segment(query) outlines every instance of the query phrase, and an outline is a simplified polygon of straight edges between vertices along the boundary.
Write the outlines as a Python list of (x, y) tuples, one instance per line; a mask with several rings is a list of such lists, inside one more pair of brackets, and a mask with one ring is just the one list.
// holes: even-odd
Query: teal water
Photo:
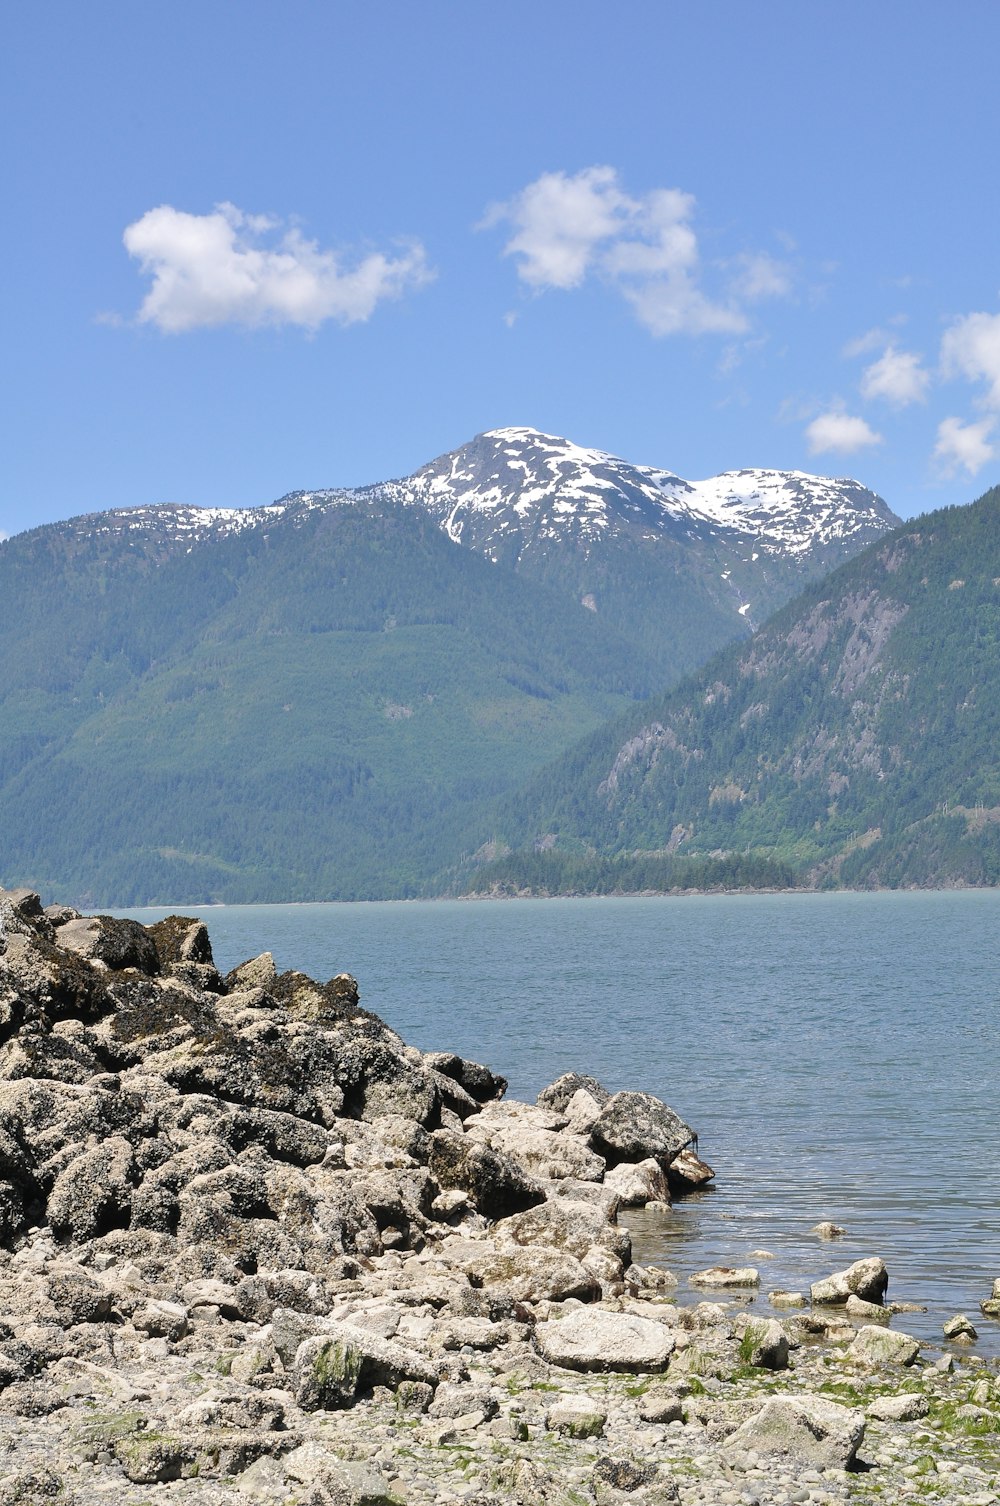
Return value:
[[(977, 1306), (1000, 1274), (1000, 1046), (1000, 892), (725, 896), (714, 897), (216, 907), (203, 911), (222, 970), (268, 948), (281, 968), (295, 967), (322, 979), (344, 970), (359, 978), (363, 1002), (421, 1049), (455, 1049), (507, 1074), (512, 1096), (532, 1099), (542, 1086), (569, 1068), (594, 1074), (610, 1089), (641, 1088), (661, 1096), (699, 1132), (701, 1153), (717, 1170), (717, 1188), (660, 1218), (634, 1218), (637, 1257), (668, 1265), (682, 1279), (709, 1264), (757, 1264), (762, 1293), (776, 1287), (797, 1289), (863, 1255), (880, 1254), (890, 1269), (889, 1299), (928, 1303), (929, 1312), (897, 1318), (894, 1325), (939, 1343), (943, 1319), (965, 1310), (980, 1329), (979, 1353), (1000, 1353), (1000, 1323), (982, 1318)], [(847, 1226), (847, 1237), (824, 1245), (807, 1232), (821, 1218)], [(128, 911), (147, 922), (167, 911)]]

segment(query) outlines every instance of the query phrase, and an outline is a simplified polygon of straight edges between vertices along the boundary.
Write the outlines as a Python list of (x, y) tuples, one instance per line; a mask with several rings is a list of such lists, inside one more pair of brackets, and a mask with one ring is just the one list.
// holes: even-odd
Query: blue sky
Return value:
[(994, 1), (690, 0), (557, 0), (174, 1), (174, 5), (57, 3), (7, 8), (2, 49), (4, 388), (0, 534), (103, 507), (172, 501), (210, 505), (260, 504), (294, 488), (357, 484), (404, 474), (486, 428), (524, 423), (694, 478), (750, 464), (860, 477), (904, 516), (972, 498), (1000, 479), (1000, 269), (996, 180), (1000, 9)]

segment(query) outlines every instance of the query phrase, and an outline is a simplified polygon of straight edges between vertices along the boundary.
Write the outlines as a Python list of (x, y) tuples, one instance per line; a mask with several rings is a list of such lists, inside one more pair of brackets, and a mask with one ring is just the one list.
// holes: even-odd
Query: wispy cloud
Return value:
[(882, 399), (898, 410), (926, 400), (931, 380), (930, 373), (922, 366), (922, 358), (916, 353), (900, 350), (895, 345), (889, 344), (879, 359), (864, 369), (860, 383), (861, 396), (867, 400)]
[(970, 476), (977, 474), (988, 462), (995, 458), (997, 451), (989, 438), (997, 423), (996, 417), (988, 417), (973, 423), (964, 423), (956, 417), (948, 417), (943, 420), (938, 427), (934, 458), (943, 473), (950, 476), (962, 469)]
[(852, 454), (882, 443), (882, 436), (873, 430), (864, 418), (839, 409), (832, 409), (814, 418), (806, 427), (806, 440), (811, 454), (831, 453)]
[(750, 302), (789, 297), (793, 289), (793, 274), (791, 266), (765, 253), (743, 253), (732, 262), (736, 271), (731, 283), (732, 290), (741, 299)]
[(750, 326), (743, 304), (760, 298), (782, 296), (787, 291), (783, 264), (765, 256), (741, 256), (728, 298), (713, 298), (702, 286), (698, 240), (691, 223), (696, 205), (693, 196), (676, 188), (659, 188), (637, 197), (625, 192), (614, 167), (594, 166), (574, 174), (547, 172), (505, 202), (491, 205), (477, 229), (506, 225), (511, 232), (502, 253), (515, 259), (520, 282), (536, 293), (580, 288), (590, 277), (598, 277), (624, 297), (641, 324), (655, 335), (741, 334)]
[(392, 254), (372, 251), (346, 264), (339, 255), (272, 217), (249, 215), (229, 203), (221, 203), (210, 214), (192, 214), (165, 204), (151, 210), (126, 228), (123, 238), (126, 249), (153, 281), (136, 318), (169, 334), (230, 324), (248, 327), (293, 325), (313, 331), (329, 320), (345, 325), (368, 320), (379, 303), (424, 286), (432, 277), (423, 247), (414, 241)]

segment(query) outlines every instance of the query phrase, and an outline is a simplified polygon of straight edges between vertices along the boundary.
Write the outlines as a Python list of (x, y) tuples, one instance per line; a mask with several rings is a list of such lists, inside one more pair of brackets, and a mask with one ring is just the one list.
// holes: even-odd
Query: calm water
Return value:
[[(1000, 1017), (1000, 891), (944, 893), (217, 907), (203, 911), (222, 970), (268, 948), (281, 968), (296, 967), (322, 980), (342, 970), (358, 976), (364, 1003), (420, 1048), (451, 1049), (487, 1062), (510, 1077), (510, 1095), (527, 1098), (568, 1068), (593, 1073), (610, 1089), (642, 1088), (663, 1097), (699, 1131), (701, 1154), (717, 1169), (717, 1188), (662, 1217), (631, 1217), (638, 1258), (668, 1265), (682, 1279), (709, 1264), (756, 1264), (763, 1288), (799, 1288), (863, 1255), (880, 1254), (890, 1268), (889, 1299), (928, 1302), (929, 1313), (896, 1318), (895, 1325), (937, 1342), (944, 1318), (965, 1310), (980, 1329), (979, 1353), (1000, 1353), (1000, 1323), (982, 1318), (977, 1306), (1000, 1274), (1000, 1121), (997, 1066)], [(848, 1237), (824, 1245), (807, 1232), (821, 1218), (847, 1226)], [(148, 922), (167, 911), (129, 911)]]

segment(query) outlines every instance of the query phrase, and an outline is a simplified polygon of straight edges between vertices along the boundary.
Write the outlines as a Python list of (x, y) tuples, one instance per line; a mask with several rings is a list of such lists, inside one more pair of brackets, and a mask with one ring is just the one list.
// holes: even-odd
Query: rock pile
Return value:
[[(800, 1384), (790, 1398), (770, 1390), (824, 1333), (855, 1340), (843, 1362), (860, 1375), (914, 1365), (916, 1341), (844, 1319), (760, 1321), (710, 1302), (678, 1308), (668, 1273), (634, 1266), (619, 1207), (662, 1203), (713, 1175), (696, 1154), (692, 1129), (648, 1093), (609, 1093), (594, 1079), (568, 1073), (530, 1105), (504, 1100), (505, 1082), (486, 1067), (446, 1052), (420, 1053), (364, 1008), (349, 974), (320, 984), (294, 971), (279, 975), (267, 952), (220, 977), (201, 921), (176, 916), (152, 926), (49, 907), (28, 891), (0, 891), (0, 1506), (57, 1499), (66, 1506), (150, 1506), (152, 1499), (201, 1505), (350, 1506), (447, 1501), (655, 1506), (670, 1501), (797, 1499), (802, 1469), (816, 1477), (815, 1499), (842, 1500), (866, 1429), (865, 1411)], [(827, 1300), (877, 1308), (886, 1289), (875, 1267), (847, 1272)], [(896, 1430), (927, 1414), (912, 1401), (867, 1416)], [(990, 1379), (973, 1411), (992, 1418), (1000, 1397)]]

